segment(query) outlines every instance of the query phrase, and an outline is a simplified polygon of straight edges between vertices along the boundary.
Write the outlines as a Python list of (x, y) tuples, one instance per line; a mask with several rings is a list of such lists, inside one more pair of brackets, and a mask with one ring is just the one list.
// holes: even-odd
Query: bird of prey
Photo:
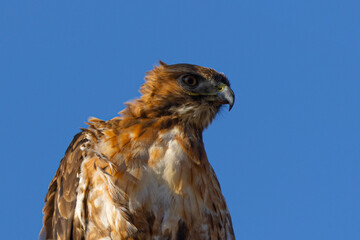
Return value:
[(209, 68), (188, 64), (179, 64), (169, 65), (160, 61), (158, 66), (146, 74), (145, 81), (140, 90), (141, 97), (131, 102), (126, 103), (126, 107), (119, 116), (107, 121), (94, 118), (89, 118), (88, 127), (76, 135), (67, 150), (54, 177), (50, 183), (43, 210), (43, 225), (39, 239), (74, 240), (85, 240), (156, 239), (235, 239), (230, 214), (215, 173), (207, 158), (203, 141), (203, 131), (212, 121), (222, 106), (228, 103), (230, 111), (234, 103), (234, 94), (225, 75)]

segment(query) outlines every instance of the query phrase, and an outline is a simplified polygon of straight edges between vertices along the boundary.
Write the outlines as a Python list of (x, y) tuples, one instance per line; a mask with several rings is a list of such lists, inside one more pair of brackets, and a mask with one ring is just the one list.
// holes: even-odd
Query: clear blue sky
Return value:
[(2, 114), (0, 121), (0, 157), (2, 169), (0, 176), (0, 226), (3, 239), (36, 239), (41, 226), (43, 200), (48, 186), (69, 143), (90, 115), (105, 119), (113, 118), (124, 107), (123, 102), (139, 96), (138, 90), (143, 81), (144, 74), (160, 59), (170, 64), (184, 62), (212, 67), (227, 74), (236, 95), (236, 104), (231, 112), (223, 111), (205, 132), (204, 137), (208, 156), (218, 176), (231, 213), (237, 239), (256, 240), (270, 239), (283, 240), (325, 239), (330, 240), (360, 240), (360, 1), (281, 0), (205, 1), (76, 1), (15, 1), (5, 0), (0, 3), (0, 107)]

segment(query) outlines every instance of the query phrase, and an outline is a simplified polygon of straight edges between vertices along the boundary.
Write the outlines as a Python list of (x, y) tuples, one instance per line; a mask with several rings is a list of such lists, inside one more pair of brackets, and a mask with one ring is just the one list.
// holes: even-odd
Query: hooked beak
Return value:
[(234, 104), (235, 98), (234, 92), (232, 90), (229, 86), (225, 85), (222, 91), (221, 91), (217, 93), (217, 98), (220, 103), (225, 104), (229, 104), (229, 111), (231, 110)]

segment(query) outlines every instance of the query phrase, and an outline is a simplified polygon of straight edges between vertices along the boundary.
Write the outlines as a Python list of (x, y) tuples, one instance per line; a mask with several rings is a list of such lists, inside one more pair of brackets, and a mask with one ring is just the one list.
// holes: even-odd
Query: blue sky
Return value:
[(143, 81), (144, 74), (160, 59), (170, 64), (184, 62), (212, 67), (227, 74), (236, 95), (236, 104), (231, 112), (223, 111), (204, 133), (204, 139), (209, 159), (218, 176), (231, 213), (237, 239), (255, 240), (270, 239), (327, 239), (360, 239), (360, 15), (360, 1), (283, 0), (199, 1), (6, 1), (0, 2), (0, 107), (2, 114), (0, 121), (0, 157), (2, 168), (0, 176), (1, 199), (0, 210), (0, 223), (3, 239), (36, 239), (41, 226), (43, 200), (48, 186), (69, 143), (90, 115), (105, 119), (113, 118), (124, 107), (123, 103), (139, 96), (138, 90)]

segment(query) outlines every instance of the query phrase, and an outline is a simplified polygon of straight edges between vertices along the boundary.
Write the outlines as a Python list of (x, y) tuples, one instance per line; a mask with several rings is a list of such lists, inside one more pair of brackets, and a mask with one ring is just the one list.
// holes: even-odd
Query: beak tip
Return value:
[(235, 102), (235, 96), (233, 92), (232, 91), (232, 96), (229, 102), (229, 110), (230, 112), (233, 107)]

